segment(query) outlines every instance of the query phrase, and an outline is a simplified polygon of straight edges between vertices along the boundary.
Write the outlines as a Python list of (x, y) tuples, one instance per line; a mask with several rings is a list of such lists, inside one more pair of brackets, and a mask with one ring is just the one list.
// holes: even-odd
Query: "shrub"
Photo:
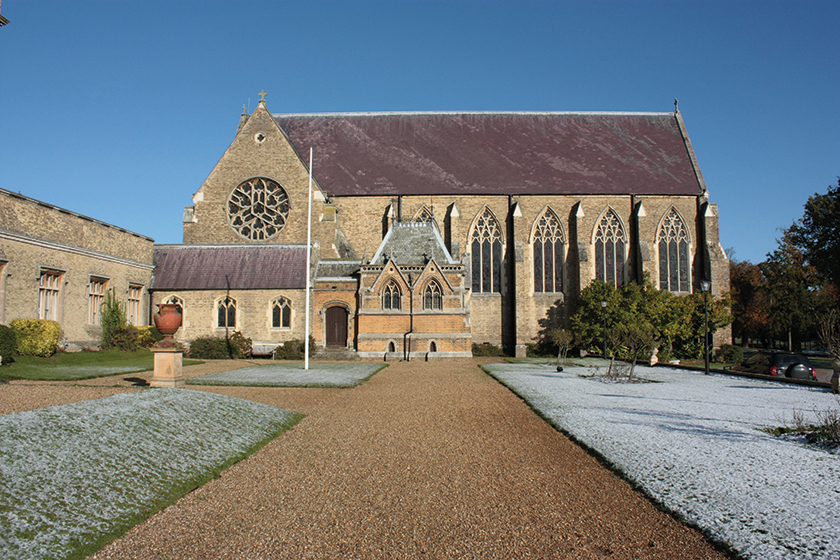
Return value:
[(229, 338), (219, 338), (211, 336), (199, 337), (192, 341), (188, 353), (189, 358), (202, 359), (238, 359), (250, 356), (252, 340), (249, 338), (245, 338), (240, 332), (235, 332)]
[(11, 363), (13, 360), (12, 356), (16, 351), (16, 337), (14, 331), (9, 327), (4, 325), (0, 325), (0, 365)]
[(482, 357), (492, 356), (503, 357), (505, 356), (503, 348), (499, 346), (495, 346), (485, 342), (486, 343), (479, 344), (473, 343), (472, 348), (472, 352), (473, 356)]
[(117, 347), (114, 343), (114, 338), (119, 334), (124, 336), (124, 330), (127, 325), (127, 321), (123, 303), (117, 298), (113, 289), (106, 291), (104, 302), (101, 309), (102, 347), (106, 349), (108, 348)]
[(155, 326), (143, 326), (139, 327), (136, 327), (137, 333), (137, 339), (140, 347), (145, 348), (151, 347), (157, 342), (163, 339), (163, 335), (158, 330)]
[(743, 348), (729, 344), (724, 344), (716, 351), (714, 361), (729, 364), (738, 364), (743, 362), (744, 356)]
[(48, 357), (56, 352), (61, 330), (60, 325), (57, 321), (36, 319), (15, 319), (9, 325), (14, 332), (16, 341), (16, 352), (21, 355)]
[(225, 359), (229, 358), (227, 342), (225, 339), (211, 336), (195, 338), (190, 344), (188, 354), (190, 358), (205, 359)]
[(121, 325), (113, 328), (111, 334), (110, 343), (110, 347), (125, 351), (133, 352), (140, 348), (139, 333), (138, 329), (131, 325)]
[[(305, 358), (305, 351), (303, 341), (298, 339), (293, 339), (284, 343), (276, 348), (274, 355), (274, 359), (287, 360), (301, 360)], [(310, 336), (309, 343), (309, 352), (311, 356), (316, 350), (314, 338)]]

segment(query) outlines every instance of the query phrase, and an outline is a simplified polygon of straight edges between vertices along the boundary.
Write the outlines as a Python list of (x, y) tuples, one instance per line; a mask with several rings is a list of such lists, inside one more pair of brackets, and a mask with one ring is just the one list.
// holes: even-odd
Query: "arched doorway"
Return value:
[(327, 308), (326, 313), (326, 347), (347, 347), (348, 322), (348, 312), (344, 307), (337, 306)]

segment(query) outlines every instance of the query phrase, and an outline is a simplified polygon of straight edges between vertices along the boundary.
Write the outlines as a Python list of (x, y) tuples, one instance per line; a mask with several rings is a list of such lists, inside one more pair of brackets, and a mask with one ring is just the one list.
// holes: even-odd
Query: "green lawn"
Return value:
[[(147, 348), (132, 352), (127, 352), (116, 350), (93, 352), (58, 353), (48, 358), (25, 356), (15, 356), (12, 364), (0, 367), (0, 379), (19, 379), (57, 381), (80, 380), (126, 373), (149, 371), (153, 370), (153, 355)], [(184, 360), (184, 365), (194, 365), (202, 362), (194, 360)]]

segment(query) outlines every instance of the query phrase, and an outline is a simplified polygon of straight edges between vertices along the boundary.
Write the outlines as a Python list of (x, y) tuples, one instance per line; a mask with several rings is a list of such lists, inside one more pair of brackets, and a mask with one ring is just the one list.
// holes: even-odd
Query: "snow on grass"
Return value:
[(157, 510), (169, 504), (255, 450), (299, 420), (297, 413), (232, 397), (182, 389), (152, 389), (99, 399), (0, 416), (0, 559), (12, 560), (83, 557)]
[(746, 558), (840, 558), (840, 455), (768, 434), (761, 429), (790, 423), (794, 411), (802, 413), (808, 423), (817, 420), (815, 412), (839, 407), (837, 398), (826, 390), (720, 375), (711, 375), (666, 368), (637, 367), (637, 374), (655, 383), (606, 383), (587, 367), (567, 367), (561, 374), (546, 365), (520, 364), (485, 364), (485, 370), (516, 392), (549, 421), (598, 454), (659, 503), (705, 531), (714, 540), (727, 544)]
[(360, 384), (388, 365), (381, 363), (328, 363), (322, 362), (310, 363), (310, 369), (305, 370), (302, 362), (290, 362), (250, 367), (202, 376), (187, 380), (188, 384), (197, 385), (303, 387), (352, 387)]

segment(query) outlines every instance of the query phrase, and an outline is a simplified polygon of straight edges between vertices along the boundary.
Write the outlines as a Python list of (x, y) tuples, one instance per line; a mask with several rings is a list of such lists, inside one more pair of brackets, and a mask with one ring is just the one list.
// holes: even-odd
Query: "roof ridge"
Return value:
[(361, 116), (403, 116), (466, 115), (489, 116), (495, 115), (502, 116), (520, 115), (527, 116), (566, 116), (583, 115), (606, 116), (673, 116), (674, 112), (614, 111), (384, 111), (382, 112), (334, 112), (312, 113), (271, 113), (272, 118), (293, 117), (338, 117)]

